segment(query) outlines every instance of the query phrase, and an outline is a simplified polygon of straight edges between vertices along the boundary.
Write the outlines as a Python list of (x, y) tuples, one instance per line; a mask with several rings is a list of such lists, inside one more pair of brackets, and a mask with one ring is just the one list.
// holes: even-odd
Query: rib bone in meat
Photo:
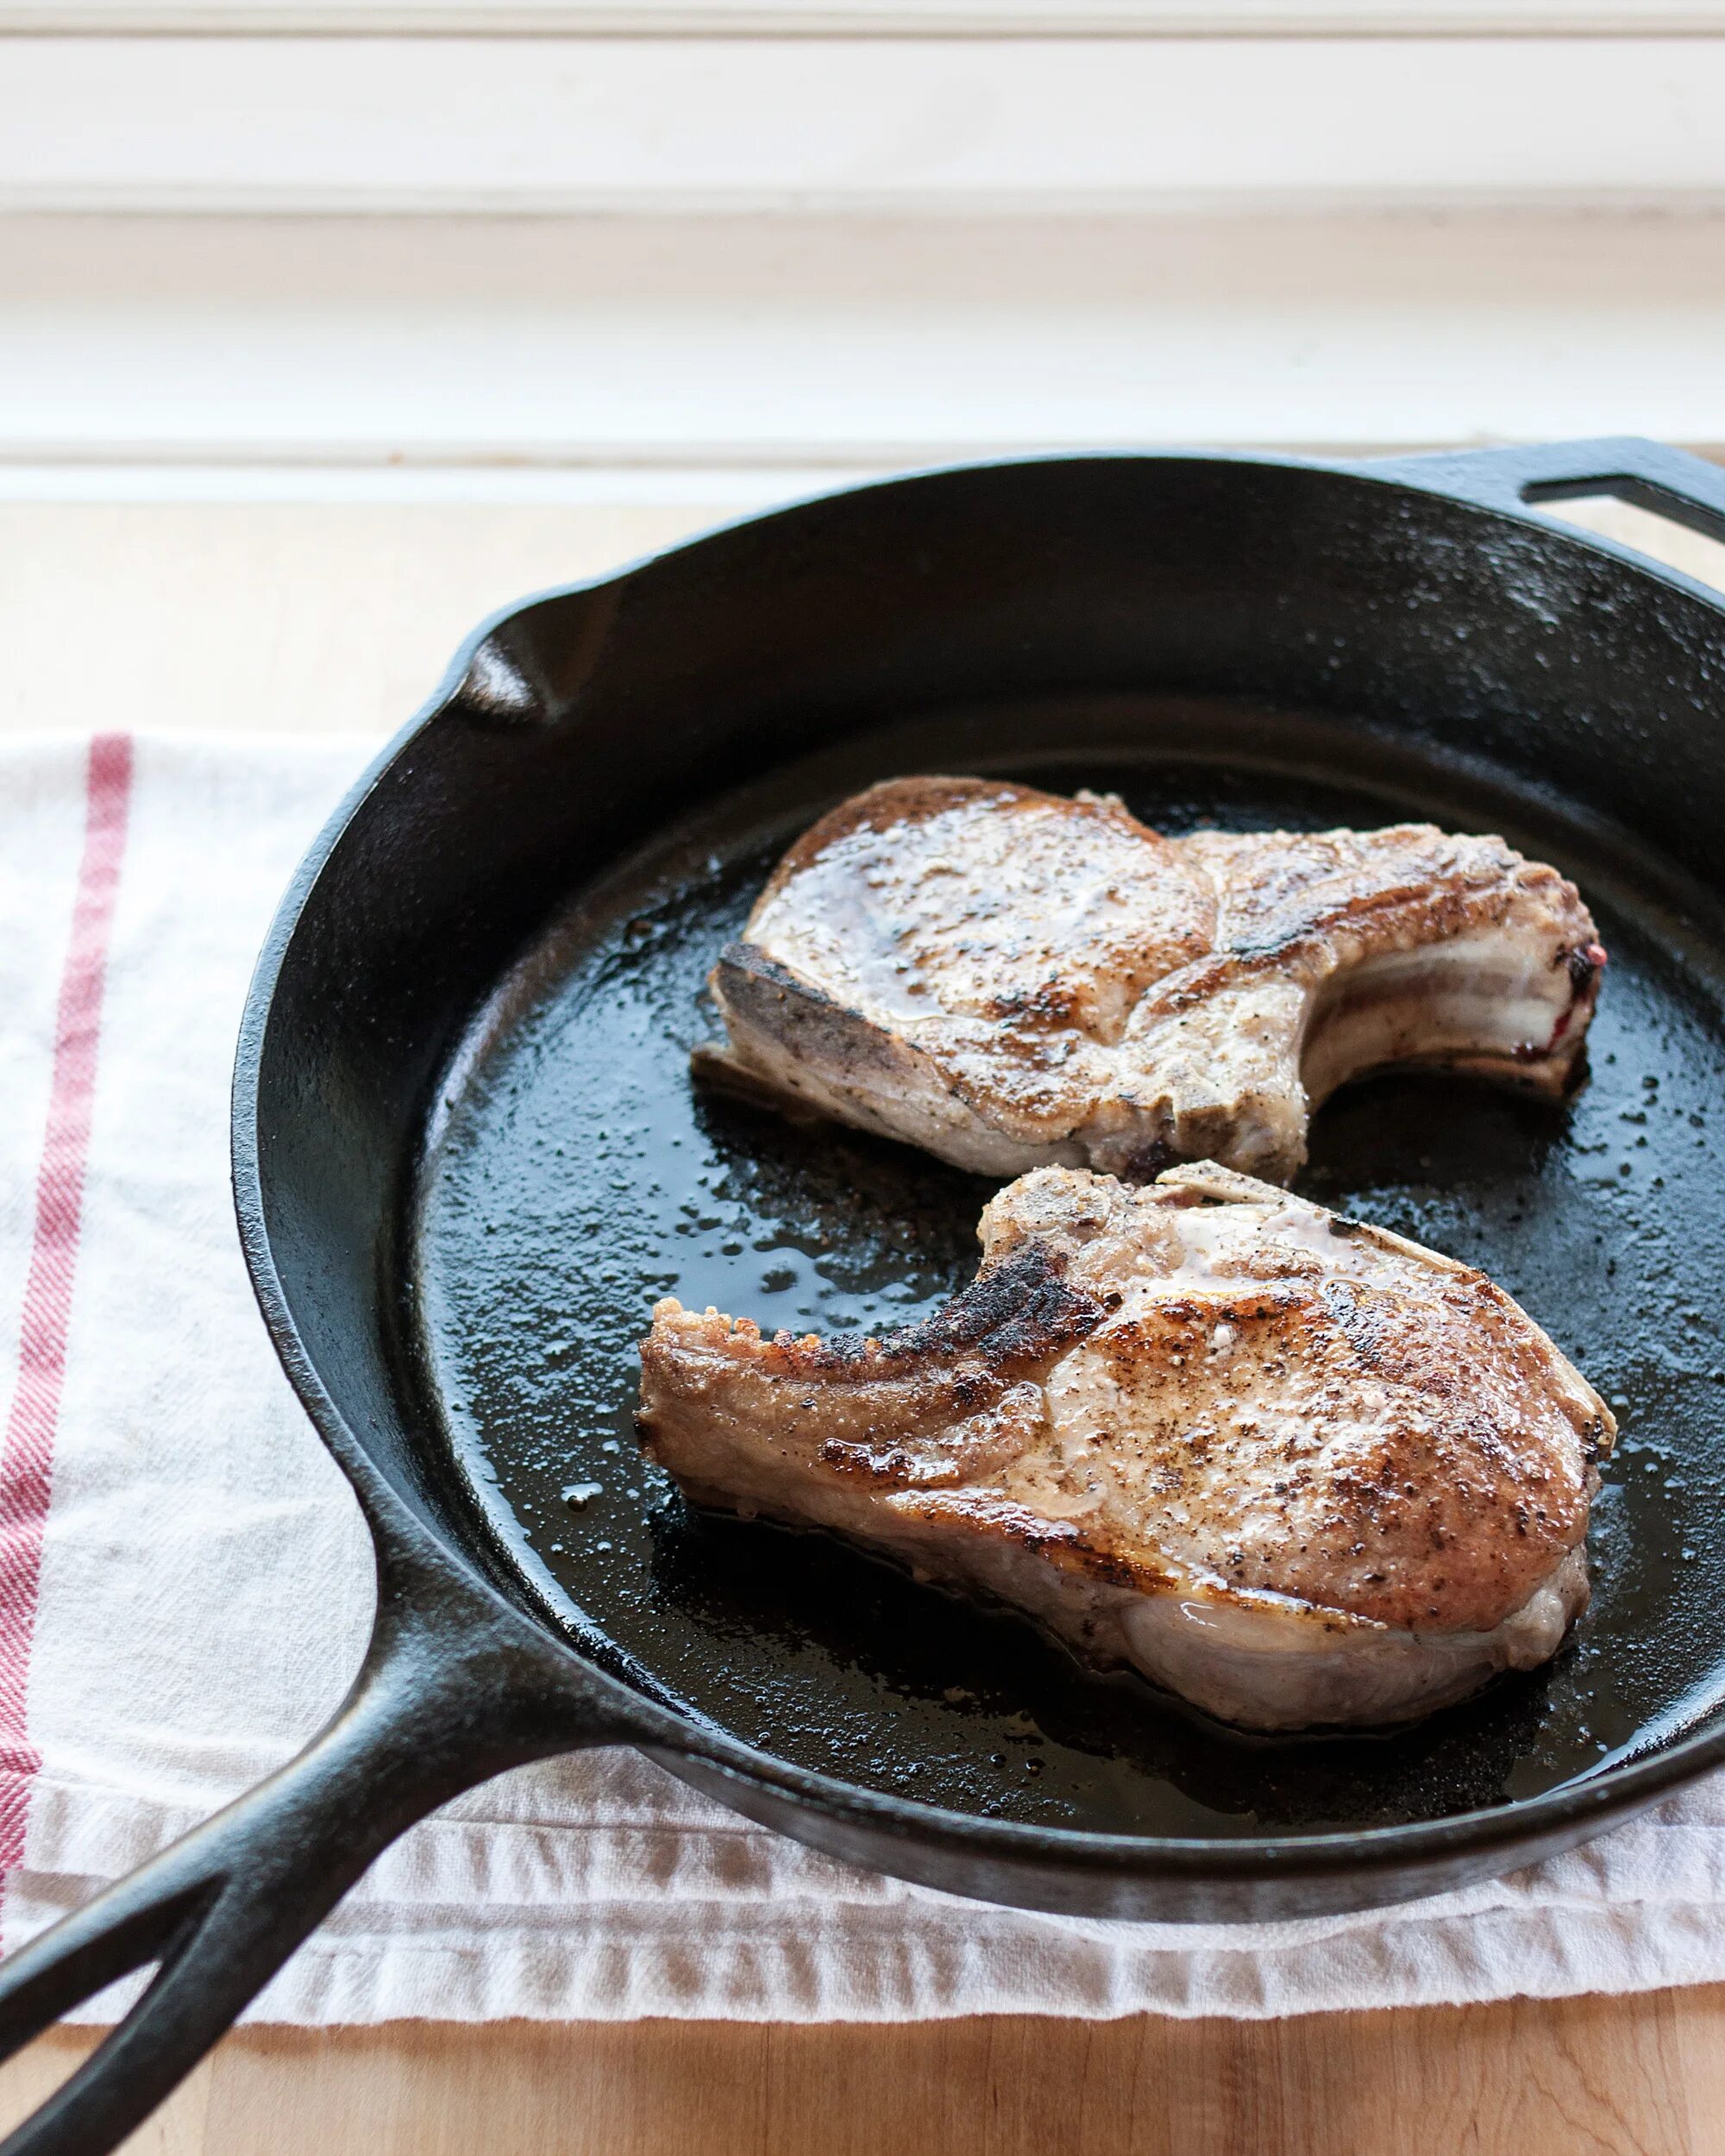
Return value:
[(642, 1441), (695, 1502), (836, 1530), (906, 1562), (922, 1576), (1016, 1603), (1095, 1664), (1127, 1664), (1223, 1719), (1263, 1728), (1401, 1720), (1465, 1695), (1501, 1669), (1532, 1667), (1552, 1655), (1588, 1596), (1584, 1543), (1598, 1457), (1615, 1436), (1608, 1408), (1540, 1329), (1485, 1275), (1390, 1233), (1339, 1216), (1208, 1163), (1136, 1188), (1088, 1172), (1041, 1169), (1001, 1191), (982, 1216), (982, 1267), (975, 1282), (933, 1319), (879, 1341), (762, 1337), (754, 1324), (662, 1301), (643, 1347)]
[(781, 1101), (919, 1144), (963, 1167), (1007, 1175), (1041, 1164), (1088, 1165), (1139, 1180), (1175, 1159), (1209, 1157), (1280, 1182), (1302, 1163), (1308, 1111), (1346, 1080), (1390, 1063), (1435, 1063), (1507, 1076), (1552, 1094), (1564, 1088), (1581, 1048), (1605, 956), (1573, 886), (1493, 837), (1451, 837), (1427, 824), (1306, 835), (1203, 832), (1170, 841), (1139, 824), (1113, 798), (1067, 799), (1006, 783), (925, 777), (876, 786), (818, 823), (786, 856), (711, 978), (729, 1046), (702, 1053), (708, 1068)]

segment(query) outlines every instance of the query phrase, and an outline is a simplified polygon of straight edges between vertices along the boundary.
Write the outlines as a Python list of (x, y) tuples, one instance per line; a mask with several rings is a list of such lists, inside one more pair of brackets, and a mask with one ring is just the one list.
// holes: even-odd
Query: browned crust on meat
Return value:
[(1065, 1282), (1060, 1253), (1027, 1244), (983, 1271), (961, 1294), (927, 1320), (881, 1337), (762, 1335), (752, 1323), (662, 1303), (641, 1351), (644, 1377), (639, 1427), (648, 1452), (658, 1452), (679, 1405), (697, 1399), (707, 1412), (771, 1423), (788, 1456), (817, 1456), (827, 1468), (889, 1489), (953, 1478), (922, 1440), (949, 1444), (958, 1426), (974, 1426), (969, 1439), (956, 1443), (972, 1464), (996, 1434), (986, 1421), (1014, 1388), (1038, 1376), (1103, 1320), (1103, 1304)]
[(1218, 1156), (1285, 1181), (1301, 1163), (1308, 1108), (1347, 1078), (1398, 1063), (1465, 1069), (1556, 1094), (1573, 1078), (1605, 958), (1573, 885), (1493, 837), (1452, 837), (1419, 824), (1363, 832), (1156, 835), (1111, 799), (1063, 798), (1000, 781), (936, 777), (888, 781), (840, 805), (788, 849), (711, 981), (731, 1042), (724, 1069), (757, 1090), (916, 1144), (969, 1168), (1007, 1174), (1049, 1162), (1081, 1163), (1144, 1179), (1178, 1156)]
[(1139, 1005), (1140, 1014), (1189, 1008), (1241, 978), (1266, 972), (1295, 973), (1331, 959), (1339, 943), (1372, 955), (1438, 945), (1471, 931), (1507, 924), (1517, 910), (1537, 906), (1572, 924), (1572, 934), (1551, 962), (1569, 968), (1574, 1000), (1595, 988), (1605, 956), (1576, 887), (1547, 865), (1526, 860), (1496, 838), (1457, 839), (1431, 825), (1408, 824), (1365, 832), (1199, 834), (1176, 843), (1226, 882), (1228, 897), (1216, 950), (1164, 979)]
[[(1589, 1507), (1585, 1450), (1603, 1434), (1596, 1418), (1581, 1427), (1574, 1453), (1517, 1441), (1514, 1396), (1545, 1392), (1548, 1361), (1521, 1313), (1489, 1280), (1461, 1273), (1433, 1284), (1431, 1307), (1364, 1293), (1349, 1281), (1289, 1281), (1279, 1291), (1167, 1300), (1142, 1319), (1116, 1325), (1096, 1344), (1117, 1390), (1137, 1411), (1122, 1445), (1142, 1448), (1145, 1481), (1167, 1502), (1201, 1489), (1221, 1533), (1217, 1576), (1236, 1591), (1282, 1594), (1389, 1626), (1487, 1631), (1521, 1602), (1585, 1532)], [(1377, 1378), (1393, 1389), (1394, 1406), (1342, 1461), (1314, 1448), (1311, 1433), (1326, 1404)], [(1237, 1336), (1226, 1372), (1208, 1372), (1201, 1411), (1188, 1406), (1189, 1382), (1219, 1323)], [(1216, 1494), (1213, 1467), (1225, 1474), (1244, 1448), (1238, 1505)]]
[(1172, 843), (1132, 816), (1117, 797), (1080, 794), (1075, 801), (1014, 782), (932, 774), (881, 781), (846, 799), (806, 830), (778, 862), (753, 910), (757, 913), (792, 878), (841, 841), (863, 830), (883, 833), (906, 824), (922, 823), (955, 808), (994, 807), (1007, 810), (1053, 805), (1105, 819), (1157, 849), (1169, 849)]
[(1336, 1217), (1215, 1163), (1198, 1163), (1145, 1190), (1081, 1172), (1042, 1169), (1000, 1194), (982, 1220), (986, 1263), (974, 1285), (933, 1319), (879, 1340), (763, 1339), (753, 1326), (661, 1305), (643, 1349), (643, 1440), (700, 1498), (842, 1527), (901, 1551), (909, 1531), (963, 1536), (958, 1572), (984, 1577), (987, 1539), (1113, 1589), (1196, 1591), (1206, 1600), (1290, 1608), (1418, 1634), (1487, 1633), (1521, 1608), (1584, 1536), (1597, 1463), (1615, 1433), (1604, 1404), (1515, 1301), (1479, 1271), (1372, 1225)]
[(1067, 1282), (1062, 1254), (1043, 1244), (1025, 1244), (979, 1275), (943, 1309), (923, 1320), (879, 1337), (778, 1334), (762, 1349), (763, 1355), (787, 1374), (845, 1382), (871, 1382), (910, 1373), (933, 1357), (981, 1365), (991, 1382), (1005, 1384), (1044, 1365), (1092, 1332), (1106, 1315), (1101, 1303)]

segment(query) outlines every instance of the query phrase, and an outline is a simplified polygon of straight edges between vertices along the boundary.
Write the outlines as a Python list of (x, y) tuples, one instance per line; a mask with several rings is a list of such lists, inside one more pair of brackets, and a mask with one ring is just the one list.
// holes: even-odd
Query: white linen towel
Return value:
[[(367, 753), (366, 743), (110, 737), (6, 745), (0, 761), (0, 1379), (16, 1373), (0, 1462), (0, 1878), (9, 1948), (135, 1865), (289, 1757), (339, 1700), (362, 1653), (372, 1593), (368, 1545), (355, 1505), (277, 1369), (245, 1280), (227, 1193), (227, 1091), (235, 1030), (256, 944), (298, 856)], [(1501, 1882), (1376, 1915), (1258, 1927), (1135, 1926), (1023, 1915), (902, 1886), (819, 1857), (712, 1806), (634, 1754), (618, 1751), (538, 1764), (474, 1791), (405, 1836), (267, 1990), (254, 2016), (302, 2023), (435, 2018), (697, 2016), (891, 2020), (982, 2012), (1270, 2015), (1335, 2008), (1621, 1990), (1725, 1978), (1725, 1779), (1572, 1854)]]

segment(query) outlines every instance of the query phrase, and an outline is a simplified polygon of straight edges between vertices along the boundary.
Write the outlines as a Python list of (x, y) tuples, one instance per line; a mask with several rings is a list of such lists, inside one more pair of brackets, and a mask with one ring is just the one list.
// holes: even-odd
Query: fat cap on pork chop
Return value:
[(1308, 1112), (1342, 1082), (1388, 1064), (1427, 1063), (1488, 1073), (1555, 1094), (1571, 1080), (1606, 957), (1575, 887), (1491, 837), (1452, 837), (1428, 824), (1313, 834), (1201, 832), (1170, 841), (1137, 822), (1118, 800), (971, 779), (914, 778), (875, 786), (814, 825), (786, 855), (710, 978), (728, 1044), (696, 1056), (708, 1074), (796, 1107), (916, 1144), (964, 1168), (1005, 1175), (1056, 1163), (1145, 1179), (1173, 1159), (1206, 1157), (1283, 1182), (1303, 1163)]
[(1533, 1667), (1553, 1654), (1588, 1596), (1584, 1539), (1598, 1457), (1615, 1438), (1609, 1410), (1542, 1331), (1484, 1275), (1381, 1229), (1348, 1220), (1210, 1163), (1134, 1188), (1086, 1172), (1042, 1169), (1002, 1190), (982, 1215), (979, 1278), (932, 1319), (879, 1340), (762, 1336), (751, 1322), (660, 1302), (643, 1348), (642, 1444), (697, 1503), (835, 1530), (909, 1564), (921, 1576), (1015, 1603), (1095, 1664), (1128, 1664), (1220, 1718), (1261, 1729), (1400, 1720), (1465, 1695), (1501, 1669)]

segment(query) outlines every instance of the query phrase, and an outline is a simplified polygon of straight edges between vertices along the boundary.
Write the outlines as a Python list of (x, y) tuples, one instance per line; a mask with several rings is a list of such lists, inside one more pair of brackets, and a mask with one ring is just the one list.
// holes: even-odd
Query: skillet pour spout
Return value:
[[(1609, 909), (1621, 1068), (1593, 1089), (1611, 1102), (1633, 1047), (1696, 1089), (1678, 1152), (1593, 1167), (1565, 1133), (1590, 1105), (1472, 1107), (1455, 1087), (1419, 1132), (1345, 1097), (1320, 1118), (1317, 1167), (1435, 1223), (1525, 1260), (1545, 1207), (1587, 1205), (1602, 1226), (1565, 1250), (1565, 1293), (1609, 1312), (1608, 1232), (1663, 1239), (1685, 1174), (1694, 1263), (1724, 1255), (1725, 1231), (1693, 1194), (1716, 1059), (1725, 1131), (1725, 914), (1716, 844), (1725, 793), (1715, 712), (1725, 667), (1725, 600), (1696, 581), (1548, 513), (1563, 496), (1610, 492), (1725, 539), (1725, 475), (1650, 442), (1606, 442), (1364, 464), (1175, 452), (1046, 457), (936, 471), (800, 502), (502, 613), (475, 632), (437, 693), (337, 810), (288, 892), (258, 966), (238, 1044), (233, 1120), (235, 1207), (259, 1304), (290, 1380), (360, 1499), (379, 1551), (378, 1626), (354, 1691), (298, 1760), (0, 1966), (0, 2048), (7, 2053), (121, 1976), (156, 1965), (139, 2002), (0, 2156), (98, 2156), (144, 2120), (387, 1844), (446, 1798), (514, 1764), (589, 1745), (632, 1744), (743, 1815), (841, 1858), (956, 1893), (1057, 1914), (1238, 1922), (1360, 1909), (1465, 1884), (1559, 1852), (1647, 1808), (1725, 1758), (1725, 1546), (1684, 1514), (1696, 1567), (1669, 1563), (1678, 1496), (1609, 1489), (1600, 1601), (1582, 1647), (1638, 1716), (1521, 1797), (1505, 1789), (1546, 1707), (1509, 1696), (1430, 1736), (1419, 1802), (1388, 1751), (1342, 1773), (1321, 1746), (1221, 1754), (1192, 1733), (1152, 1757), (1143, 1702), (1080, 1699), (1076, 1675), (1038, 1694), (1047, 1772), (1007, 1788), (989, 1758), (1023, 1700), (915, 1658), (930, 1626), (906, 1615), (888, 1658), (827, 1598), (789, 1621), (794, 1578), (648, 1501), (601, 1535), (547, 1540), (505, 1399), (549, 1412), (573, 1455), (627, 1426), (648, 1279), (730, 1261), (674, 1233), (669, 1136), (724, 1169), (724, 1204), (763, 1218), (821, 1186), (820, 1138), (794, 1159), (685, 1089), (562, 1153), (537, 1107), (607, 1098), (662, 1051), (684, 1062), (703, 1023), (668, 952), (698, 981), (721, 944), (723, 894), (831, 802), (875, 779), (939, 768), (1143, 789), (1201, 814), (1250, 799), (1273, 818), (1333, 794), (1524, 840)], [(794, 1288), (858, 1307), (932, 1263), (886, 1156), (852, 1152)], [(568, 1395), (524, 1394), (536, 1330), (514, 1297), (534, 1269), (584, 1316)], [(1711, 1395), (1669, 1390), (1635, 1407), (1694, 1451), (1725, 1463)], [(464, 1309), (486, 1330), (494, 1392), (456, 1386)], [(1453, 1117), (1509, 1167), (1495, 1195), (1443, 1131)], [(871, 1622), (918, 1592), (847, 1573)], [(612, 962), (625, 950), (664, 960), (645, 975)], [(601, 1226), (570, 1242), (577, 1200)], [(963, 1653), (993, 1652), (979, 1617)], [(1655, 1662), (1683, 1675), (1656, 1698)]]

